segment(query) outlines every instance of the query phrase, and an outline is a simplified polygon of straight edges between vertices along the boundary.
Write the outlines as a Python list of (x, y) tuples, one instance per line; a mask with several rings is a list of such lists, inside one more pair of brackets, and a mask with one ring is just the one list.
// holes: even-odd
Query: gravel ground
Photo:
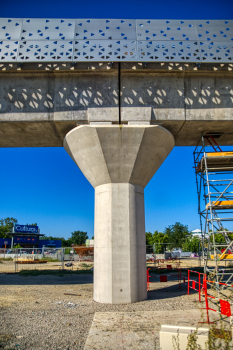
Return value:
[[(160, 283), (153, 283), (151, 286), (152, 291), (148, 293), (148, 300), (139, 303), (114, 305), (96, 303), (92, 300), (93, 294), (93, 275), (66, 275), (62, 277), (41, 275), (34, 277), (30, 276), (26, 277), (15, 274), (0, 274), (0, 348), (4, 349), (33, 350), (33, 349), (40, 350), (48, 349), (53, 350), (83, 349), (95, 312), (109, 312), (114, 311), (131, 312), (167, 310), (187, 310), (198, 308), (193, 301), (195, 295), (188, 296), (186, 290), (179, 291), (176, 282)], [(81, 296), (66, 295), (63, 293), (80, 294)]]

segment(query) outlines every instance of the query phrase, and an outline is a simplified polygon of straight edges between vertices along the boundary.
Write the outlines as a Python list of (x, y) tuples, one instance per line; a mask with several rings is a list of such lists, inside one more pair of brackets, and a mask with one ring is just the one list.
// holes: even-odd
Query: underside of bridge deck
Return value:
[(220, 144), (233, 144), (231, 136), (226, 134), (233, 132), (233, 64), (220, 64), (210, 63), (206, 64), (184, 63), (136, 63), (132, 62), (116, 63), (93, 63), (87, 62), (74, 64), (73, 63), (26, 63), (20, 64), (8, 63), (0, 65), (0, 147), (61, 147), (66, 133), (78, 125), (95, 124), (161, 125), (173, 134), (176, 146), (196, 145), (203, 133), (214, 132), (223, 134), (218, 140)]

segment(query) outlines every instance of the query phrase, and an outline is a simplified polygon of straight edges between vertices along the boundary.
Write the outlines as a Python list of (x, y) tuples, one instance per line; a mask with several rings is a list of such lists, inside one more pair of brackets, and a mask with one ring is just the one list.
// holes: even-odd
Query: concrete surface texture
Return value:
[[(178, 325), (176, 329), (182, 325), (185, 326), (189, 325), (194, 330), (198, 322), (201, 318), (201, 310), (167, 310), (165, 311), (151, 311), (129, 312), (96, 312), (84, 348), (85, 350), (104, 349), (118, 350), (119, 349), (132, 349), (139, 350), (143, 349), (150, 350), (160, 349), (165, 350), (169, 350), (178, 349), (178, 347), (174, 347), (172, 343), (168, 343), (166, 347), (162, 347), (164, 343), (159, 340), (159, 333), (161, 328), (161, 324), (165, 322), (169, 324)], [(180, 344), (180, 349), (187, 349), (182, 347), (181, 341)], [(177, 338), (177, 331), (174, 337)], [(187, 338), (186, 334), (185, 341)]]
[[(36, 64), (24, 63), (21, 68), (16, 64), (0, 64), (0, 147), (57, 146), (62, 146), (63, 140), (66, 134), (77, 125), (104, 122), (114, 124), (133, 124), (148, 123), (148, 125), (161, 125), (170, 131), (174, 136), (176, 145), (181, 146), (196, 145), (202, 133), (209, 132), (215, 132), (228, 133), (233, 132), (232, 114), (233, 100), (233, 64), (219, 64), (215, 63), (203, 64), (199, 67), (195, 64), (167, 63), (151, 63), (145, 64), (128, 62), (120, 63), (78, 63), (75, 67), (67, 63), (59, 63), (53, 64)], [(233, 144), (232, 136), (224, 135), (217, 140), (221, 144)], [(121, 121), (119, 117), (119, 95), (121, 110)], [(119, 70), (121, 78), (119, 83)]]
[(159, 126), (128, 125), (118, 126), (100, 125), (92, 126), (78, 126), (67, 134), (64, 140), (64, 147), (86, 177), (95, 189), (95, 258), (94, 281), (94, 300), (103, 303), (129, 303), (147, 299), (146, 285), (145, 223), (144, 208), (144, 188), (153, 176), (170, 152), (174, 146), (174, 139), (170, 132)]
[(194, 331), (197, 337), (197, 342), (196, 347), (198, 347), (198, 345), (201, 349), (205, 349), (208, 348), (209, 332), (209, 328), (202, 328), (204, 327), (199, 328), (183, 326), (165, 325), (161, 325), (160, 338), (160, 349), (162, 350), (166, 350), (174, 348), (174, 346), (180, 350), (186, 350), (188, 346), (188, 336), (193, 333)]

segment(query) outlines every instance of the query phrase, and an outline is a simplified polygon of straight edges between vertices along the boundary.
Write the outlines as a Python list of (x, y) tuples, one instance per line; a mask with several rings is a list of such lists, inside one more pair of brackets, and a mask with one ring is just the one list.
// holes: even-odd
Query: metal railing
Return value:
[(77, 254), (71, 247), (66, 247), (64, 248), (26, 248), (4, 249), (0, 249), (0, 273), (15, 273), (19, 272), (23, 270), (54, 270), (75, 269), (80, 269), (84, 263), (93, 263), (94, 259), (94, 254), (85, 256)]

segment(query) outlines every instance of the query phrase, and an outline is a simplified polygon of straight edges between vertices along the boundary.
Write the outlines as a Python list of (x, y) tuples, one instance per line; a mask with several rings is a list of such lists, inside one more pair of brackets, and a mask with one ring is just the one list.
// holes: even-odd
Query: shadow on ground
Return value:
[[(160, 300), (170, 298), (181, 297), (179, 296), (187, 295), (187, 286), (183, 284), (181, 284), (181, 289), (179, 289), (179, 283), (175, 283), (165, 286), (158, 282), (159, 283), (154, 282), (151, 286), (149, 291), (148, 292), (148, 300)], [(190, 289), (190, 295), (194, 295), (196, 294), (198, 299), (198, 294), (199, 293), (194, 290)]]
[(88, 274), (73, 274), (58, 276), (60, 275), (50, 275), (28, 276), (22, 276), (17, 273), (18, 274), (0, 274), (0, 285), (63, 285), (68, 284), (66, 285), (73, 284), (71, 285), (80, 284), (92, 284), (93, 282), (93, 275)]

